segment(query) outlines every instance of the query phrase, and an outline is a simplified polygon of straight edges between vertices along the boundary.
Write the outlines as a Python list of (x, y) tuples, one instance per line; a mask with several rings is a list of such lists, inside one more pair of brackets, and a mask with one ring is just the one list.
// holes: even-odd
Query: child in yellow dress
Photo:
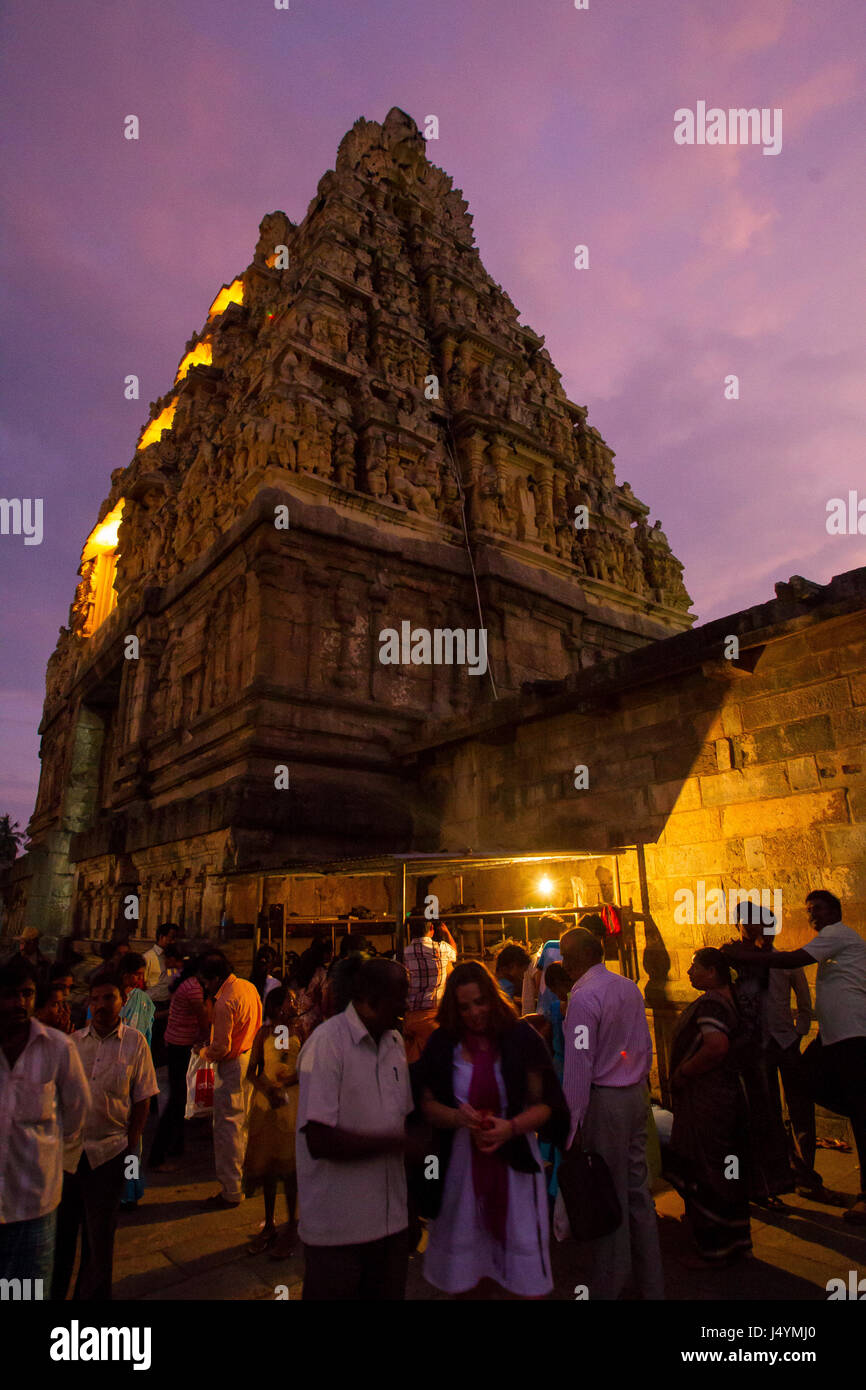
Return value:
[[(250, 1244), (250, 1254), (260, 1253), (268, 1249), (275, 1260), (287, 1258), (294, 1245), (297, 1190), (295, 1139), (298, 1099), (297, 1059), (301, 1046), (296, 1031), (297, 1009), (295, 994), (285, 986), (269, 991), (264, 1006), (264, 1021), (252, 1044), (248, 1075), (253, 1087), (248, 1124), (248, 1138), (244, 1168), (244, 1188), (246, 1197), (253, 1195), (261, 1184), (265, 1208), (265, 1225)], [(282, 1180), (288, 1212), (288, 1224), (278, 1239), (275, 1218), (277, 1187)]]

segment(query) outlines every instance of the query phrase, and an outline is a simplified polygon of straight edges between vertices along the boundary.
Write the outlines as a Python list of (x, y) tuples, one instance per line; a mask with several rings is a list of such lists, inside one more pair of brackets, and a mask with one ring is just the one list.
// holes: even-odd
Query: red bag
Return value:
[(212, 1067), (202, 1067), (196, 1072), (195, 1081), (195, 1103), (196, 1107), (209, 1108), (213, 1106), (214, 1084), (214, 1073)]
[(613, 935), (620, 934), (622, 929), (619, 916), (615, 907), (610, 905), (605, 905), (602, 909), (601, 914), (602, 918), (605, 923), (609, 935)]
[(212, 1112), (214, 1089), (214, 1070), (199, 1053), (192, 1052), (187, 1072), (187, 1100), (185, 1110), (185, 1119), (189, 1120), (195, 1116)]

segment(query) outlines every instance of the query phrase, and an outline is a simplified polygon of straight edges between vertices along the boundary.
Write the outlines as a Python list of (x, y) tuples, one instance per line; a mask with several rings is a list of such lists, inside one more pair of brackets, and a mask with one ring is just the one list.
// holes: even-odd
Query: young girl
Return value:
[[(300, 1050), (297, 1025), (296, 996), (284, 986), (268, 992), (264, 1006), (265, 1020), (252, 1045), (248, 1074), (253, 1086), (248, 1126), (248, 1138), (244, 1168), (244, 1188), (246, 1197), (253, 1195), (260, 1184), (264, 1195), (265, 1221), (263, 1229), (251, 1242), (250, 1253), (255, 1254), (270, 1248), (273, 1259), (287, 1259), (294, 1245), (297, 1182), (295, 1160), (295, 1135), (298, 1100), (297, 1058)], [(278, 1181), (283, 1183), (288, 1213), (288, 1224), (278, 1240), (274, 1219)]]
[(539, 1003), (539, 1010), (550, 1020), (552, 1029), (551, 1048), (556, 1074), (561, 1083), (564, 1066), (564, 1047), (563, 1026), (572, 982), (561, 963), (554, 962), (547, 966), (544, 974), (545, 992)]

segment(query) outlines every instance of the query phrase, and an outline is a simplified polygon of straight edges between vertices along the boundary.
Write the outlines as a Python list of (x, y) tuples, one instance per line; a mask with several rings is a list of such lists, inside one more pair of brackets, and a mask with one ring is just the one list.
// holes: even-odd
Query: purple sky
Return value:
[[(1, 495), (44, 498), (45, 536), (41, 547), (0, 535), (0, 809), (26, 825), (35, 799), (44, 668), (74, 592), (77, 562), (114, 468), (128, 464), (150, 400), (169, 388), (187, 336), (202, 325), (214, 293), (250, 261), (261, 215), (279, 206), (299, 221), (343, 134), (360, 114), (381, 121), (392, 105), (440, 120), (440, 139), (427, 148), (469, 199), (481, 258), (549, 348), (569, 391), (617, 452), (616, 471), (661, 518), (702, 621), (772, 597), (773, 583), (797, 572), (819, 581), (866, 562), (866, 537), (826, 535), (826, 500), (866, 485), (863, 456), (866, 223), (866, 7), (861, 0), (733, 0), (716, 5), (688, 0), (590, 0), (589, 11), (576, 11), (571, 0), (294, 0), (284, 13), (267, 0), (5, 1), (1, 35), (0, 102), (7, 136), (2, 208), (5, 281)], [(701, 100), (710, 106), (783, 108), (783, 150), (775, 158), (754, 147), (676, 146), (673, 112)], [(125, 402), (121, 384), (128, 371), (140, 375), (142, 400)], [(132, 112), (142, 121), (138, 143), (122, 139), (122, 119)], [(722, 382), (729, 372), (740, 376), (740, 401), (725, 401)], [(590, 270), (572, 268), (576, 243), (590, 246)]]

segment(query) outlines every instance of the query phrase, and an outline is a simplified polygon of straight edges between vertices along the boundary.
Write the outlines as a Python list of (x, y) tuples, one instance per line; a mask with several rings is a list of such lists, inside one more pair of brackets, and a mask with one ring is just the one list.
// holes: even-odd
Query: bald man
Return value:
[(656, 1215), (649, 1191), (646, 1153), (648, 1102), (647, 1080), (652, 1060), (652, 1046), (642, 993), (633, 981), (605, 969), (603, 943), (590, 932), (580, 928), (564, 933), (560, 942), (563, 966), (573, 982), (564, 1028), (565, 1057), (563, 1087), (571, 1112), (571, 1140), (579, 1127), (585, 1150), (602, 1155), (612, 1175), (624, 1217), (617, 1231), (589, 1243), (593, 1263), (588, 1294), (593, 1301), (619, 1299), (632, 1275), (641, 1299), (664, 1299), (664, 1291)]

